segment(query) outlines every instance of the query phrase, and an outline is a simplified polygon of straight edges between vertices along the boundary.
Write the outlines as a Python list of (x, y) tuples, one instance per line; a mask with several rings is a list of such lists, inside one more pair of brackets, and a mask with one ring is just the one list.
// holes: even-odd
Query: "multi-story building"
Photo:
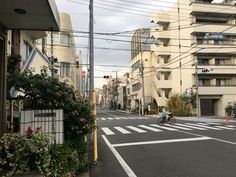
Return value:
[(132, 38), (131, 43), (131, 57), (130, 64), (131, 68), (129, 74), (127, 88), (127, 93), (128, 99), (127, 104), (132, 110), (134, 109), (138, 109), (144, 111), (144, 109), (146, 109), (148, 104), (151, 104), (155, 102), (155, 101), (152, 96), (153, 85), (153, 81), (152, 79), (153, 73), (152, 60), (154, 54), (151, 51), (151, 42), (152, 40), (150, 36), (150, 29), (140, 29), (136, 30)]
[(57, 58), (58, 60), (59, 66), (57, 69), (57, 73), (60, 79), (67, 82), (68, 84), (73, 85), (75, 89), (77, 87), (76, 80), (76, 76), (79, 69), (79, 60), (77, 61), (76, 51), (74, 37), (73, 37), (71, 20), (69, 15), (65, 13), (60, 13), (60, 19), (61, 31), (59, 32), (48, 32), (46, 37), (42, 39), (43, 49), (47, 56), (53, 56)]
[(234, 0), (224, 0), (218, 3), (212, 0), (182, 0), (177, 3), (169, 10), (163, 13), (159, 13), (152, 21), (159, 25), (158, 29), (152, 29), (151, 34), (155, 39), (155, 44), (151, 46), (151, 50), (155, 52), (156, 58), (155, 70), (156, 76), (156, 87), (153, 93), (158, 105), (166, 106), (163, 103), (169, 98), (171, 94), (176, 93), (183, 94), (187, 89), (195, 88), (198, 94), (198, 98), (197, 102), (199, 106), (198, 114), (202, 116), (224, 116), (225, 112), (225, 107), (230, 103), (236, 101), (236, 93), (235, 89), (236, 83), (236, 54), (235, 50), (236, 28), (236, 18), (235, 14), (236, 8)]

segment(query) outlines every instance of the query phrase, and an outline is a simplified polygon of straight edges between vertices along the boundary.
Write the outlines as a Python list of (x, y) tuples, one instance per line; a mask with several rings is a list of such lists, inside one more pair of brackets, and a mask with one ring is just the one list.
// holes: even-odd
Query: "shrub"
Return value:
[(80, 163), (82, 162), (78, 153), (76, 149), (63, 145), (49, 145), (49, 138), (41, 133), (37, 133), (33, 132), (29, 139), (23, 137), (18, 134), (14, 133), (9, 133), (5, 134), (0, 140), (0, 177), (10, 177), (17, 173), (21, 173), (38, 172), (42, 173), (46, 177), (69, 177), (73, 175), (81, 164)]
[(0, 140), (0, 176), (10, 177), (11, 176), (17, 172), (15, 171), (24, 171), (27, 165), (27, 154), (25, 142), (23, 138), (18, 134), (14, 133), (7, 133), (2, 136)]

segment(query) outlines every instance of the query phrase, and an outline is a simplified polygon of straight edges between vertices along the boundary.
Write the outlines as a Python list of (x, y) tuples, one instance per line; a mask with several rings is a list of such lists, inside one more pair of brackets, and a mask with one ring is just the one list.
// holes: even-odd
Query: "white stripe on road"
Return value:
[(116, 158), (125, 171), (127, 173), (128, 177), (137, 177), (130, 167), (128, 165), (121, 156), (111, 144), (108, 140), (103, 134), (102, 137), (107, 145), (109, 147), (113, 154)]
[(113, 120), (113, 118), (108, 118), (109, 120)]
[(126, 126), (126, 127), (139, 133), (145, 133), (147, 132), (143, 130), (133, 126)]
[(121, 127), (113, 127), (122, 133), (125, 134), (129, 134), (132, 133), (128, 131)]
[(171, 125), (167, 124), (164, 126), (169, 126), (175, 128), (177, 128), (183, 130), (193, 130), (189, 128), (188, 128), (175, 125)]
[(183, 124), (178, 124), (178, 123), (175, 125), (182, 126), (194, 129), (201, 130), (208, 130), (203, 128), (187, 125)]
[(118, 119), (122, 119), (119, 117), (115, 117), (115, 119), (120, 120)]
[(113, 147), (131, 146), (140, 145), (155, 144), (171, 143), (180, 142), (198, 141), (205, 140), (209, 140), (213, 138), (207, 137), (197, 137), (195, 138), (189, 138), (177, 139), (161, 140), (154, 141), (140, 142), (124, 143), (117, 144), (113, 144)]
[(179, 131), (176, 129), (167, 127), (154, 124), (149, 124), (152, 126), (163, 129), (171, 131)]
[(222, 126), (215, 126), (218, 128), (229, 130), (236, 130), (234, 128)]
[(162, 130), (151, 127), (144, 125), (138, 125), (139, 127), (150, 130), (155, 132), (159, 132), (162, 131)]
[(203, 128), (214, 130), (221, 130), (221, 129), (214, 127), (207, 126), (203, 125), (190, 123), (186, 123), (186, 124), (196, 126)]
[(103, 127), (101, 128), (106, 135), (115, 135), (115, 133), (110, 130), (110, 129), (106, 127)]
[(231, 128), (235, 128), (236, 126), (232, 125), (226, 125), (226, 126)]
[(106, 120), (106, 118), (99, 118), (102, 120)]

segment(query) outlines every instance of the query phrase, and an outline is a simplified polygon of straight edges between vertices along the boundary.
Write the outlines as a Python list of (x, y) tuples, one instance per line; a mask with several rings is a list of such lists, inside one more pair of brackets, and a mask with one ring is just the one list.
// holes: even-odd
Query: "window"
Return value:
[(198, 65), (208, 65), (209, 64), (208, 59), (198, 58)]
[(216, 86), (226, 86), (226, 79), (216, 79)]
[(60, 67), (60, 76), (63, 77), (69, 77), (70, 75), (70, 64), (65, 62), (61, 62)]
[(132, 91), (136, 91), (140, 90), (140, 83), (135, 83), (137, 84), (133, 84), (132, 87)]
[(199, 86), (210, 86), (210, 80), (208, 79), (199, 79)]
[(70, 45), (71, 44), (70, 39), (70, 35), (67, 33), (60, 33), (60, 43), (63, 45)]

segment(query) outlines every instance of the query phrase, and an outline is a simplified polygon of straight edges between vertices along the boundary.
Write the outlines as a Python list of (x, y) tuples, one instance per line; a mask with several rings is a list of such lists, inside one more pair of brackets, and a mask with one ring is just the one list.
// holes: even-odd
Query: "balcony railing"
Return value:
[[(198, 87), (236, 87), (236, 84), (227, 84), (221, 85), (207, 84), (199, 84)], [(193, 85), (193, 87), (196, 87), (196, 85)]]
[(213, 3), (213, 0), (190, 0), (190, 4), (195, 3), (205, 4), (220, 5), (234, 5), (234, 2), (232, 1), (226, 1), (225, 3), (225, 1), (218, 3)]

